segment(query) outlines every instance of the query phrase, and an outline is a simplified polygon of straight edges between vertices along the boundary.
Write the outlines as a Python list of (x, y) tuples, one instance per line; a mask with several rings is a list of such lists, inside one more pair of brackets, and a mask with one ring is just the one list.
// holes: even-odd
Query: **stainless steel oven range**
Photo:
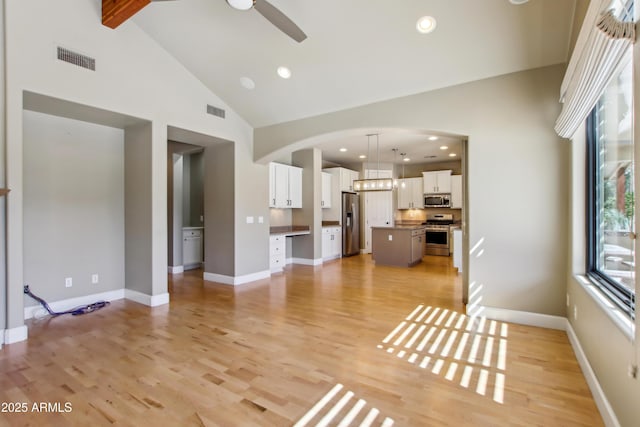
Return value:
[(427, 214), (427, 220), (424, 224), (426, 225), (426, 232), (425, 236), (426, 246), (425, 251), (426, 255), (450, 256), (450, 243), (449, 239), (450, 225), (454, 222), (452, 214)]

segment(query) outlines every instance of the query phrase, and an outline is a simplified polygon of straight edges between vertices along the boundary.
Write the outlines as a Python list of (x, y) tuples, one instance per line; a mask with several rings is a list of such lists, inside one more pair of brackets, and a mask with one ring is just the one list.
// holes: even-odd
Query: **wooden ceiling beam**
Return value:
[(137, 13), (140, 10), (150, 3), (152, 0), (102, 0), (102, 24), (110, 28), (114, 29)]

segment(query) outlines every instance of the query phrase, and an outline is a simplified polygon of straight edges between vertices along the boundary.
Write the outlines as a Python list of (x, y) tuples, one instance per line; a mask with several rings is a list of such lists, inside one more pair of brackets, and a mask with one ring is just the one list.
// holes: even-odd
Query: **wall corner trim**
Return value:
[(184, 272), (184, 266), (169, 266), (168, 269), (169, 274), (179, 274)]
[(162, 305), (169, 304), (170, 297), (169, 293), (165, 293), (156, 295), (149, 295), (136, 291), (128, 289), (125, 289), (125, 298), (132, 301), (151, 307), (154, 307)]
[(577, 336), (574, 331), (570, 322), (566, 318), (566, 331), (569, 339), (579, 364), (587, 382), (603, 420), (607, 427), (620, 427), (620, 424), (604, 392), (601, 387), (595, 374), (581, 346)]
[[(619, 421), (604, 392), (600, 385), (598, 380), (578, 339), (568, 319), (564, 317), (490, 307), (477, 306), (472, 309), (480, 315), (490, 319), (532, 326), (562, 330), (566, 332), (571, 345), (579, 365), (584, 375), (597, 407), (604, 422), (607, 427), (620, 427)], [(466, 310), (469, 311), (469, 305)]]
[[(110, 291), (57, 301), (49, 303), (51, 309), (58, 312), (65, 311), (80, 306), (91, 304), (97, 301), (113, 301), (125, 298), (125, 289), (118, 289), (120, 290)], [(41, 305), (35, 305), (33, 306), (28, 306), (24, 308), (24, 320), (34, 318), (39, 311), (47, 312)]]
[(211, 281), (228, 285), (232, 285), (235, 286), (271, 277), (271, 272), (268, 270), (263, 271), (241, 276), (230, 276), (213, 273), (205, 272), (204, 271), (203, 278), (206, 281)]
[(4, 330), (3, 336), (5, 344), (10, 344), (19, 342), (27, 340), (28, 336), (28, 329), (26, 325), (23, 325), (18, 327)]

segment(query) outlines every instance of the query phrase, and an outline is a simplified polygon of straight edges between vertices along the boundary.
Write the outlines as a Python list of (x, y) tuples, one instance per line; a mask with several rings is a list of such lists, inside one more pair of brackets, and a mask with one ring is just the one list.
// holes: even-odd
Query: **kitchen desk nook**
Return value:
[(372, 227), (372, 258), (377, 265), (385, 265), (403, 267), (411, 267), (421, 262), (424, 254), (425, 246), (425, 225), (398, 225), (391, 227)]

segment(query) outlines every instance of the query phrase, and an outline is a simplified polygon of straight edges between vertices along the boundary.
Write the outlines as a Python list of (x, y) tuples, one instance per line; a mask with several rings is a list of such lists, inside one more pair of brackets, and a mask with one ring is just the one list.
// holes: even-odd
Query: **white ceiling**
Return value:
[[(231, 9), (224, 0), (178, 0), (153, 2), (138, 13), (132, 20), (254, 127), (279, 123), (523, 70), (566, 62), (576, 0), (532, 0), (518, 7), (505, 0), (319, 0), (314, 1), (268, 0), (297, 24), (309, 37), (301, 43), (291, 40), (254, 10), (244, 12)], [(435, 16), (438, 25), (432, 34), (419, 34), (415, 28), (418, 18), (425, 15)], [(287, 81), (277, 76), (276, 70), (279, 65), (287, 65), (294, 74)], [(256, 88), (248, 91), (240, 83), (240, 77), (249, 77), (255, 82)], [(350, 143), (366, 147), (365, 134)], [(336, 145), (346, 145), (350, 141), (335, 141)]]

